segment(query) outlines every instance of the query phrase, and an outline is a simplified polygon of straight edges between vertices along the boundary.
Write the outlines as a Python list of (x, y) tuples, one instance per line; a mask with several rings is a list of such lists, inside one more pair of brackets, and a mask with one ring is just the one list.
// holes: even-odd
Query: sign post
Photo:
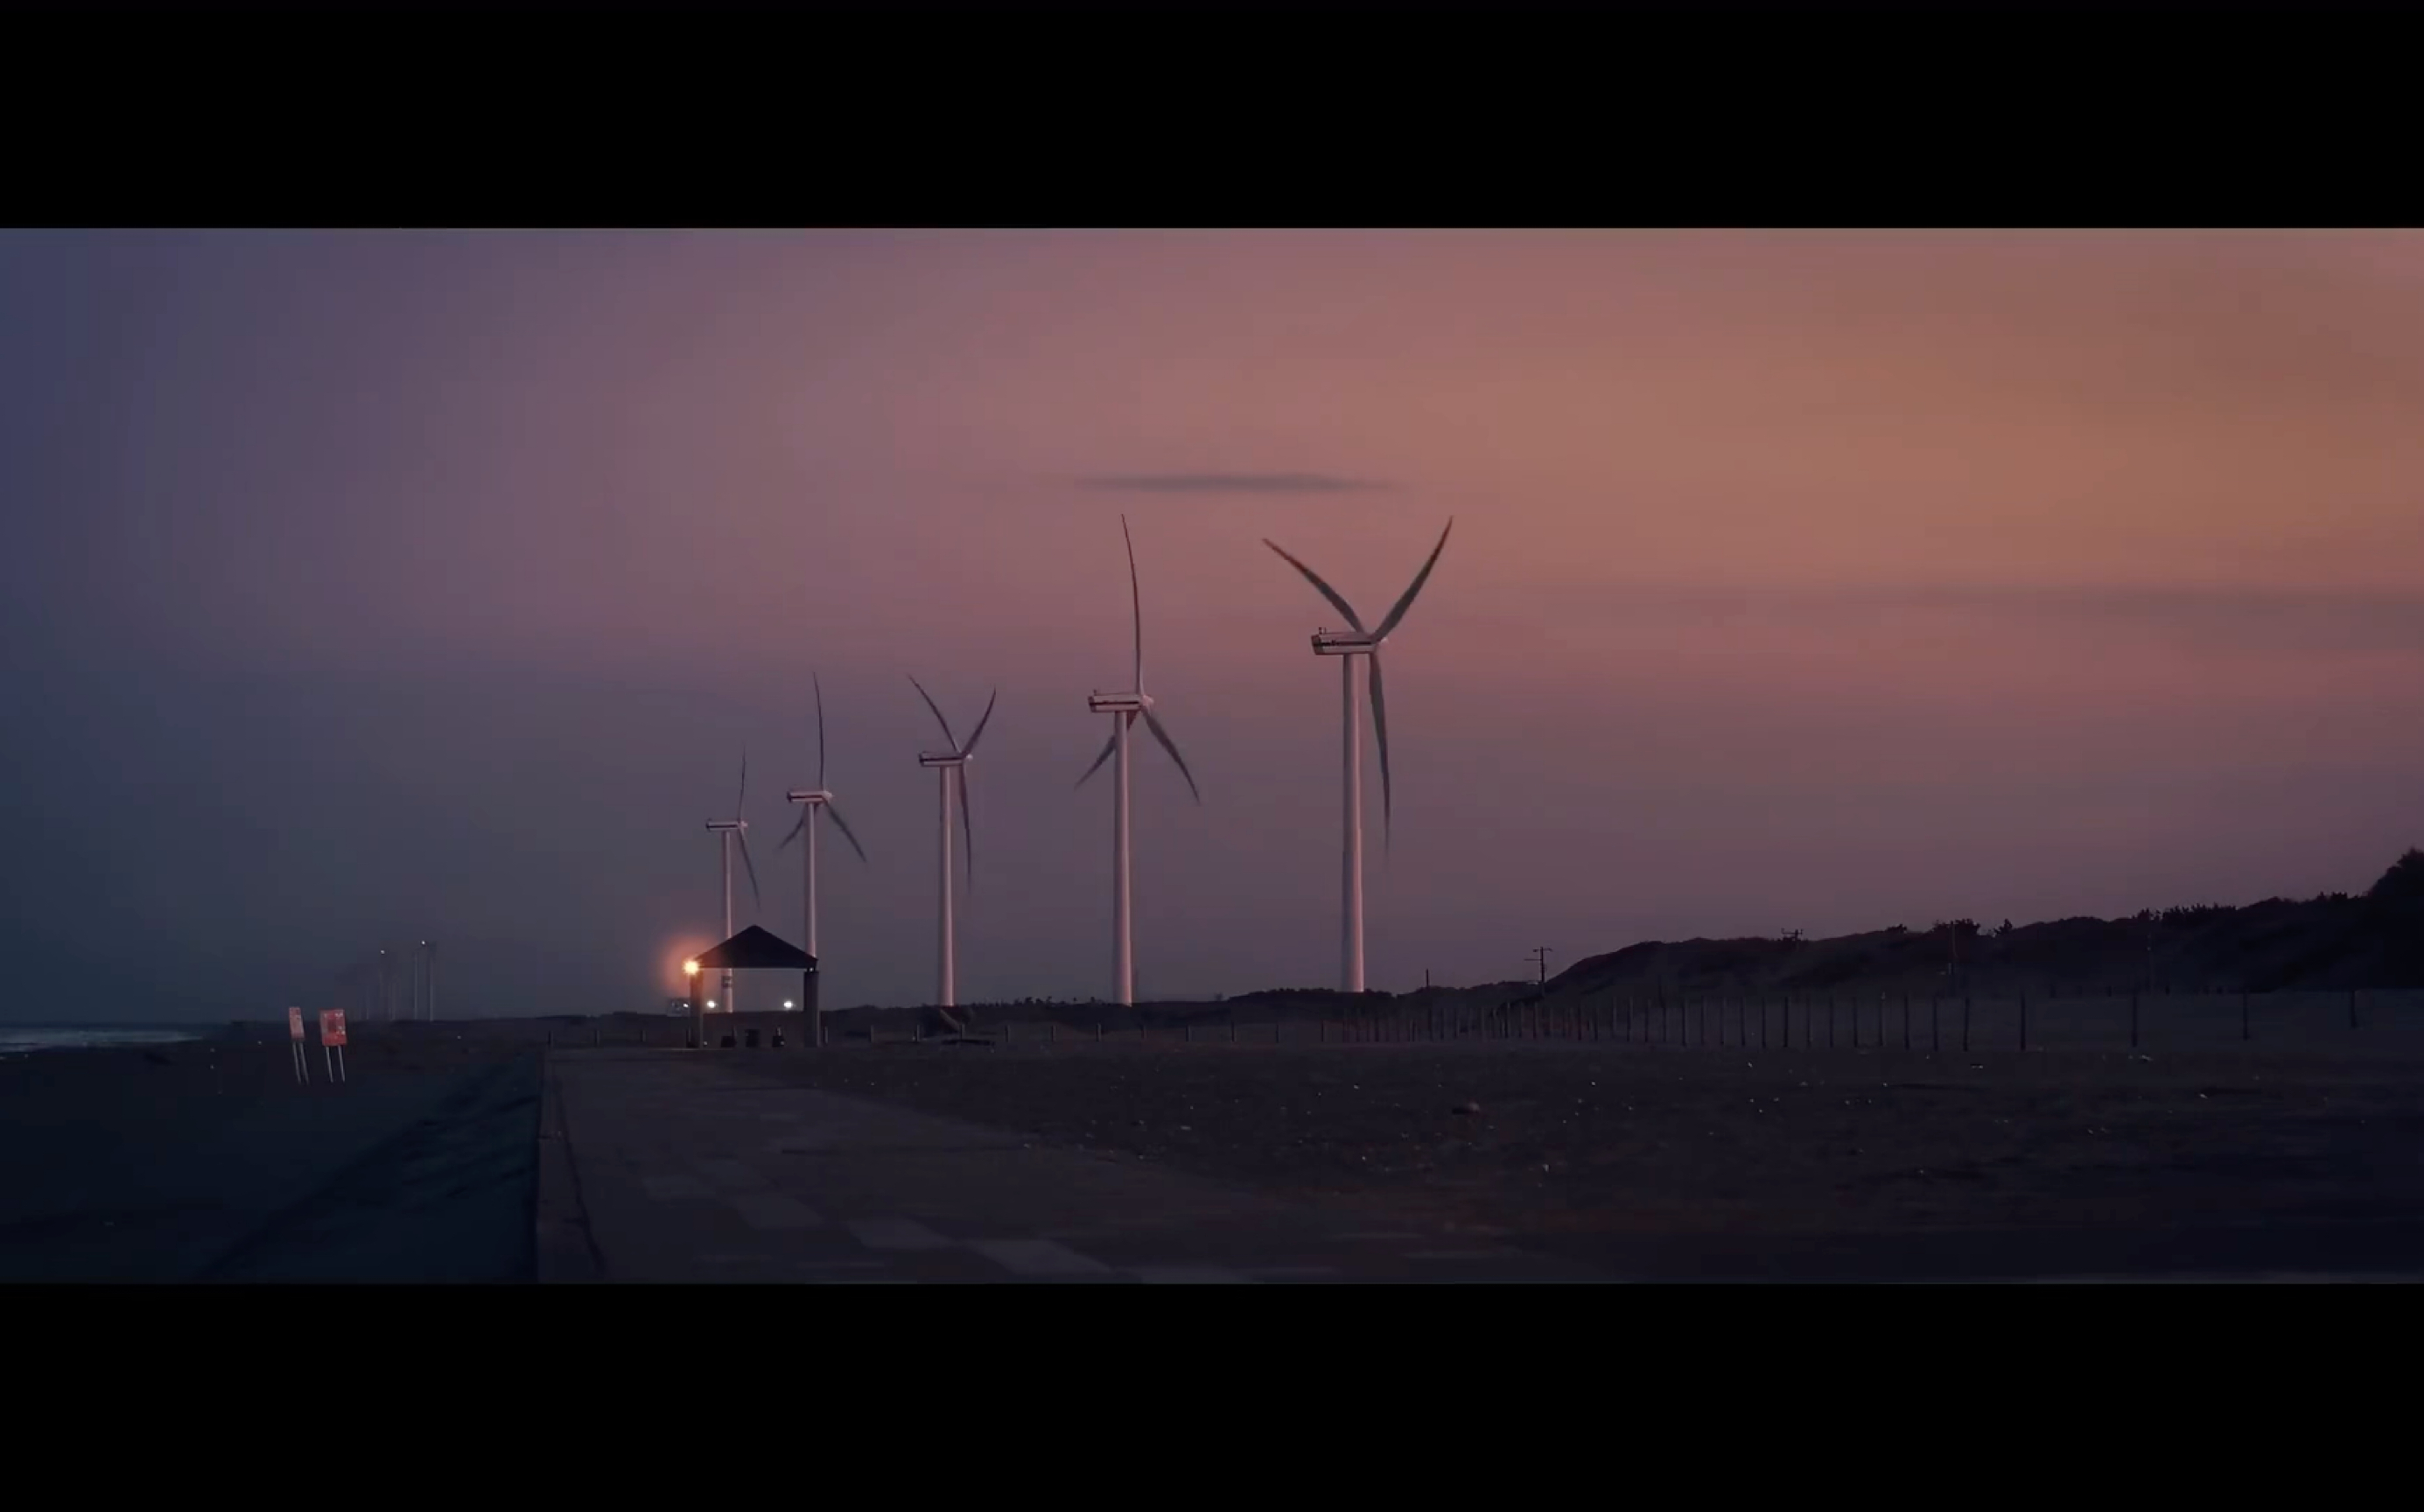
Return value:
[(287, 1016), (290, 1034), (292, 1062), (298, 1083), (308, 1084), (308, 1059), (305, 1048), (305, 1032), (302, 1010), (298, 1007), (290, 1006)]
[(324, 1050), (324, 1059), (329, 1060), (329, 1074), (332, 1081), (343, 1083), (345, 1079), (343, 1052), (347, 1040), (344, 1012), (341, 1010), (327, 1010), (320, 1012), (320, 1036)]

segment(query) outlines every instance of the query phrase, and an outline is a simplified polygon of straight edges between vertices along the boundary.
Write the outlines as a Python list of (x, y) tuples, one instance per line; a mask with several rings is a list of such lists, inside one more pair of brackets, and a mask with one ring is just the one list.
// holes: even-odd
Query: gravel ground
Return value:
[(888, 1099), (1126, 1158), (1152, 1160), (1277, 1192), (1387, 1209), (1460, 1229), (1514, 1236), (1825, 1235), (2141, 1227), (2271, 1219), (2424, 1218), (2424, 1108), (2415, 1095), (2424, 1062), (2403, 1055), (2319, 1057), (1683, 1051), (1559, 1045), (1012, 1049), (908, 1045), (821, 1053), (741, 1054), (764, 1076)]

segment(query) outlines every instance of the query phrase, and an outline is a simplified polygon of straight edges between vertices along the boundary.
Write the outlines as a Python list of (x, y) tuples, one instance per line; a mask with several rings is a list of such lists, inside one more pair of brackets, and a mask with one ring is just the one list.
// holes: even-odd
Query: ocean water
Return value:
[(21, 1026), (0, 1025), (0, 1055), (15, 1055), (47, 1050), (167, 1044), (198, 1041), (205, 1037), (199, 1030), (159, 1027)]

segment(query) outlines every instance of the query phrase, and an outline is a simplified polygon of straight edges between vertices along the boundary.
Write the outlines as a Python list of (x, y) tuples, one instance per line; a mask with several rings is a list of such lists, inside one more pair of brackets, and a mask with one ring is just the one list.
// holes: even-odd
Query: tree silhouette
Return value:
[(2369, 890), (2368, 897), (2381, 901), (2424, 899), (2424, 851), (2411, 848), (2379, 878)]

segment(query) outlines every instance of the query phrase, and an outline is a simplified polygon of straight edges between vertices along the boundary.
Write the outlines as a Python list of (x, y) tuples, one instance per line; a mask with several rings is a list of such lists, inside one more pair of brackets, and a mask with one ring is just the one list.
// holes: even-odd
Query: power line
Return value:
[(1536, 947), (1525, 957), (1526, 961), (1535, 963), (1539, 970), (1539, 984), (1544, 991), (1545, 987), (1546, 965), (1552, 947), (1544, 946)]

